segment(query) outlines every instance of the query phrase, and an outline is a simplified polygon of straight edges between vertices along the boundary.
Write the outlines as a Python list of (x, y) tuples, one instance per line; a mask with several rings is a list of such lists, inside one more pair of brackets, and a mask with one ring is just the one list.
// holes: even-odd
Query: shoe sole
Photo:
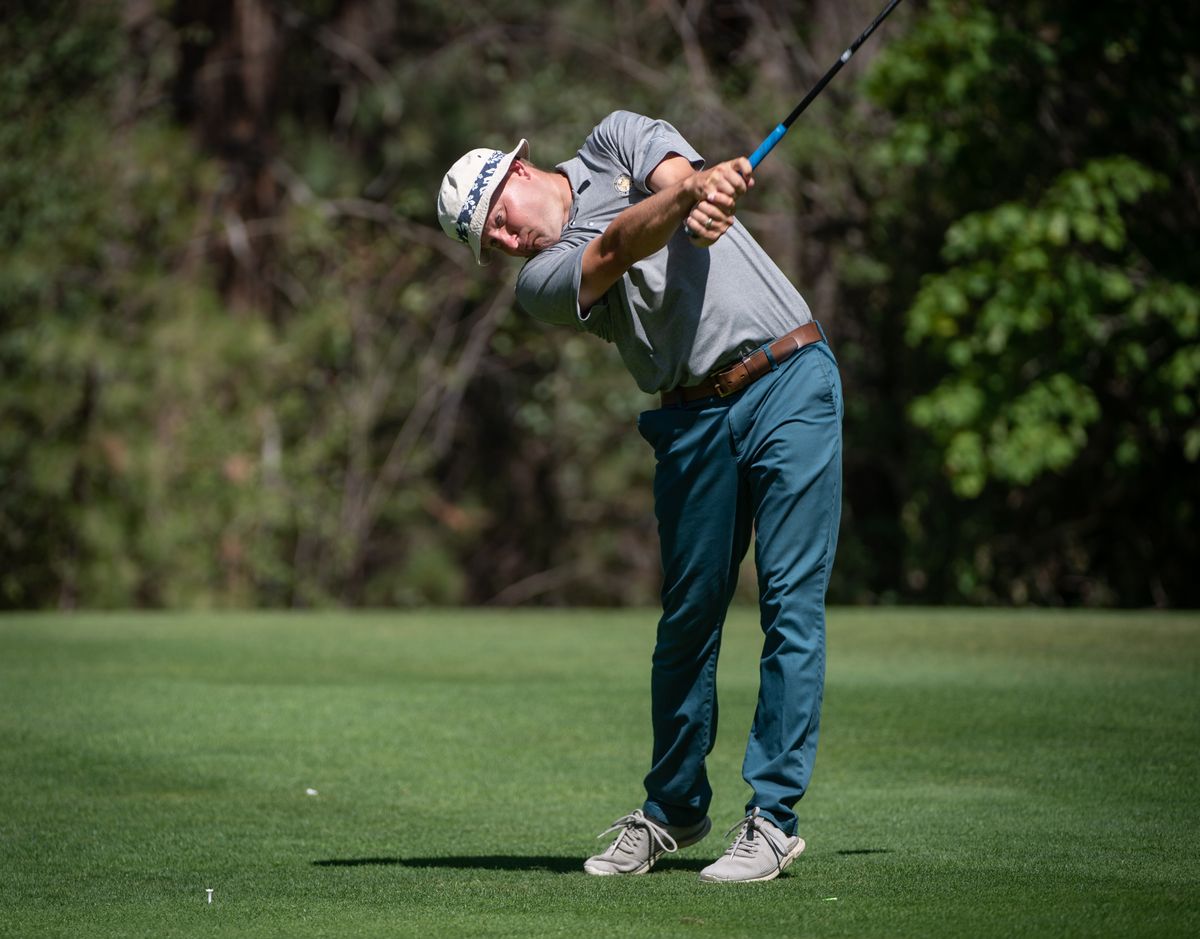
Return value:
[[(661, 855), (645, 862), (639, 867), (633, 870), (626, 871), (591, 869), (586, 861), (583, 868), (587, 874), (595, 876), (634, 876), (648, 873), (661, 857)], [(708, 835), (712, 827), (711, 819), (706, 817), (703, 821), (703, 827), (695, 834), (684, 840), (677, 840), (676, 845), (680, 849), (694, 845)]]
[(771, 881), (780, 875), (804, 850), (807, 844), (801, 837), (795, 846), (780, 862), (776, 869), (766, 875), (754, 878), (736, 879), (726, 879), (711, 877), (707, 877), (702, 873), (699, 880), (708, 883), (754, 883)]
[(595, 876), (632, 876), (645, 874), (649, 872), (653, 865), (654, 861), (648, 861), (636, 869), (627, 871), (594, 869), (590, 867), (585, 863), (584, 868), (585, 873)]

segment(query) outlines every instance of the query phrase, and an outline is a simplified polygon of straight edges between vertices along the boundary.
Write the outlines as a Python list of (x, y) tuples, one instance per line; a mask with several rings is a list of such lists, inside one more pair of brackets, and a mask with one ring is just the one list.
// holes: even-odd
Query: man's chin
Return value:
[(522, 256), (531, 257), (557, 243), (561, 238), (554, 238), (545, 236), (533, 240)]

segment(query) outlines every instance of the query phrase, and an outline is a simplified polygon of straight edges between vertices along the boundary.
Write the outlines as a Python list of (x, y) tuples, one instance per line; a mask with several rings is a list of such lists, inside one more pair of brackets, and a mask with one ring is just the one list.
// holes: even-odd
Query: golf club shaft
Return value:
[[(881, 11), (862, 33), (842, 54), (834, 64), (812, 88), (795, 108), (762, 142), (749, 158), (751, 169), (755, 169), (786, 133), (792, 124), (804, 111), (880, 24), (900, 2), (900, 0), (890, 0), (886, 7)], [(685, 220), (683, 227), (689, 238), (695, 241), (699, 238), (698, 233), (693, 233)]]
[(796, 119), (819, 94), (876, 28), (892, 11), (901, 0), (891, 0), (888, 4), (854, 42), (846, 49), (835, 63), (813, 87), (787, 118), (774, 129), (748, 158), (752, 168), (756, 167), (786, 133)]

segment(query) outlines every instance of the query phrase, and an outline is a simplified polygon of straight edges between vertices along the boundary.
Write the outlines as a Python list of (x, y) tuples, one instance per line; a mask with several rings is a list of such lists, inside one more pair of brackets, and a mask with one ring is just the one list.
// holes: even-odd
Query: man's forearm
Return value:
[(603, 264), (627, 270), (635, 263), (661, 250), (681, 227), (683, 220), (697, 200), (689, 191), (688, 180), (684, 179), (676, 182), (621, 212), (598, 239), (597, 249)]
[(692, 227), (701, 234), (701, 245), (706, 247), (717, 240), (731, 225), (736, 200), (752, 183), (749, 164), (744, 158), (696, 172), (683, 157), (673, 156), (662, 162), (647, 179), (653, 194), (621, 212), (600, 236), (585, 248), (579, 298), (581, 309), (587, 310), (634, 264), (662, 249), (690, 216), (697, 215)]

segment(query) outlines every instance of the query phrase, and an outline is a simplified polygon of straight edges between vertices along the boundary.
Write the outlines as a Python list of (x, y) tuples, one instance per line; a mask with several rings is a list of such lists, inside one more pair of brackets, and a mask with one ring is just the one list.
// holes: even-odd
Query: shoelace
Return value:
[(620, 829), (620, 833), (605, 853), (614, 854), (632, 834), (636, 829), (644, 829), (649, 834), (650, 844), (647, 854), (647, 860), (652, 859), (655, 844), (662, 852), (673, 853), (679, 849), (677, 843), (666, 830), (649, 818), (639, 809), (617, 820), (607, 829), (598, 835), (597, 839), (603, 839), (607, 834)]
[(781, 867), (784, 855), (780, 851), (770, 836), (761, 826), (758, 806), (752, 809), (751, 813), (733, 826), (727, 831), (725, 837), (729, 837), (737, 829), (742, 829), (725, 853), (727, 856), (744, 857), (755, 857), (759, 851), (758, 845), (763, 842), (769, 846), (775, 857), (777, 867)]

